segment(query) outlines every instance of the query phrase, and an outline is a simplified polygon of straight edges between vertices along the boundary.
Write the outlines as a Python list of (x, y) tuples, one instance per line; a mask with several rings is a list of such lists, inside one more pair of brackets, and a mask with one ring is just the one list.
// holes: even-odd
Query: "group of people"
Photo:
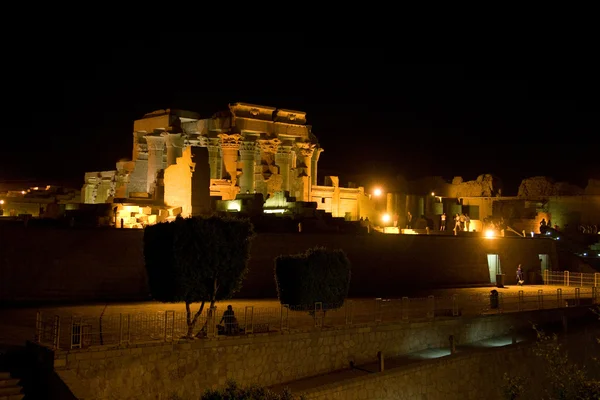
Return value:
[[(454, 227), (454, 232), (463, 231), (470, 231), (470, 218), (468, 214), (464, 213), (459, 214), (457, 213), (453, 219), (455, 224)], [(444, 212), (440, 217), (440, 231), (446, 231), (447, 217)]]

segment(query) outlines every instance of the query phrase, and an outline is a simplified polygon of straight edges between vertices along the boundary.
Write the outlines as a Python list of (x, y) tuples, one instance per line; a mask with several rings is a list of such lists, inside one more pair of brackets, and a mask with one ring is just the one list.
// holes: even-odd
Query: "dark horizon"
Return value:
[[(133, 121), (154, 110), (169, 108), (195, 111), (206, 117), (226, 108), (229, 103), (242, 102), (306, 111), (309, 124), (325, 150), (319, 162), (319, 183), (327, 175), (339, 175), (344, 186), (354, 175), (403, 176), (409, 180), (427, 176), (462, 176), (466, 181), (487, 173), (500, 177), (509, 192), (515, 191), (523, 178), (543, 175), (585, 187), (588, 178), (600, 178), (595, 128), (599, 114), (592, 97), (594, 78), (582, 65), (532, 67), (515, 64), (502, 65), (446, 64), (408, 64), (395, 61), (396, 55), (385, 49), (322, 44), (317, 45), (297, 36), (292, 48), (285, 47), (286, 40), (273, 40), (265, 50), (247, 44), (221, 46), (215, 37), (205, 34), (171, 37), (158, 41), (98, 39), (78, 47), (77, 39), (48, 37), (29, 44), (27, 55), (16, 46), (22, 61), (14, 66), (12, 87), (15, 111), (10, 114), (11, 133), (4, 136), (0, 152), (0, 181), (29, 179), (83, 183), (84, 172), (114, 169), (118, 160), (131, 157)], [(30, 63), (32, 54), (47, 61), (39, 65)]]

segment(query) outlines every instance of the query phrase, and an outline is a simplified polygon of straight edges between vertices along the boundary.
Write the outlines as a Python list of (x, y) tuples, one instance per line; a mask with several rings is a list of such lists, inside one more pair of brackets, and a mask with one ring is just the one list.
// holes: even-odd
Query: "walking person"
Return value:
[(523, 277), (523, 273), (522, 269), (521, 264), (519, 264), (516, 272), (517, 282), (517, 283), (519, 286), (523, 286), (524, 281)]

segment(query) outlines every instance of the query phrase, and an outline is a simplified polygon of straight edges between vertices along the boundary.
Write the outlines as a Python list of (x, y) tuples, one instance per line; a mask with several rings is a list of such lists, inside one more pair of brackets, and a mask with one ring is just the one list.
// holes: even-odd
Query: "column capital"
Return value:
[(219, 138), (208, 138), (206, 146), (206, 148), (207, 146), (209, 151), (219, 150), (221, 139)]
[(163, 150), (165, 142), (165, 137), (161, 134), (148, 134), (143, 137), (147, 140), (146, 141), (148, 150)]
[(236, 150), (240, 148), (241, 140), (241, 135), (239, 134), (231, 134), (221, 133), (217, 136), (220, 138), (221, 142), (221, 147), (224, 149), (236, 149)]
[(255, 142), (257, 141), (251, 141), (245, 140), (240, 142), (240, 152), (245, 152), (245, 153), (249, 152), (253, 154), (256, 148), (257, 143)]
[(289, 156), (294, 146), (285, 144), (286, 145), (281, 144), (283, 145), (279, 145), (277, 151), (277, 155), (282, 155)]
[(165, 141), (168, 146), (181, 146), (183, 145), (178, 142), (182, 139), (183, 135), (180, 133), (173, 133), (166, 132), (162, 133), (163, 138), (164, 137)]
[(324, 150), (324, 149), (319, 147), (317, 148), (316, 148), (312, 156), (312, 158), (314, 161), (318, 161), (320, 157), (320, 154), (325, 151)]
[(297, 152), (303, 157), (312, 157), (314, 150), (315, 152), (316, 144), (309, 142), (296, 142), (295, 144)]
[(281, 140), (280, 140), (276, 138), (274, 139), (262, 139), (258, 140), (258, 144), (259, 144), (261, 150), (266, 153), (276, 153), (280, 144), (281, 144)]

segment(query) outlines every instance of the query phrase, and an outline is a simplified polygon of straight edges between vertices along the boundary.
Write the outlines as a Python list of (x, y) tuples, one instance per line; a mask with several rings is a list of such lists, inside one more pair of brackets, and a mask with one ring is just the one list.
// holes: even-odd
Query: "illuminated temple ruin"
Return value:
[[(369, 214), (364, 188), (340, 189), (335, 177), (327, 181), (337, 183), (329, 187), (317, 186), (318, 160), (323, 151), (306, 120), (305, 112), (241, 103), (229, 104), (229, 109), (204, 120), (195, 112), (176, 110), (161, 110), (153, 112), (134, 122), (132, 160), (118, 162), (116, 170), (86, 173), (82, 194), (82, 202), (87, 204), (118, 203), (128, 220), (136, 213), (149, 215), (144, 222), (151, 223), (180, 214), (184, 216), (200, 214), (211, 210), (211, 198), (229, 201), (245, 196), (262, 195), (262, 199), (283, 198), (295, 202), (317, 202), (319, 208), (337, 217), (356, 220)], [(156, 206), (163, 206), (162, 210), (156, 210)]]

